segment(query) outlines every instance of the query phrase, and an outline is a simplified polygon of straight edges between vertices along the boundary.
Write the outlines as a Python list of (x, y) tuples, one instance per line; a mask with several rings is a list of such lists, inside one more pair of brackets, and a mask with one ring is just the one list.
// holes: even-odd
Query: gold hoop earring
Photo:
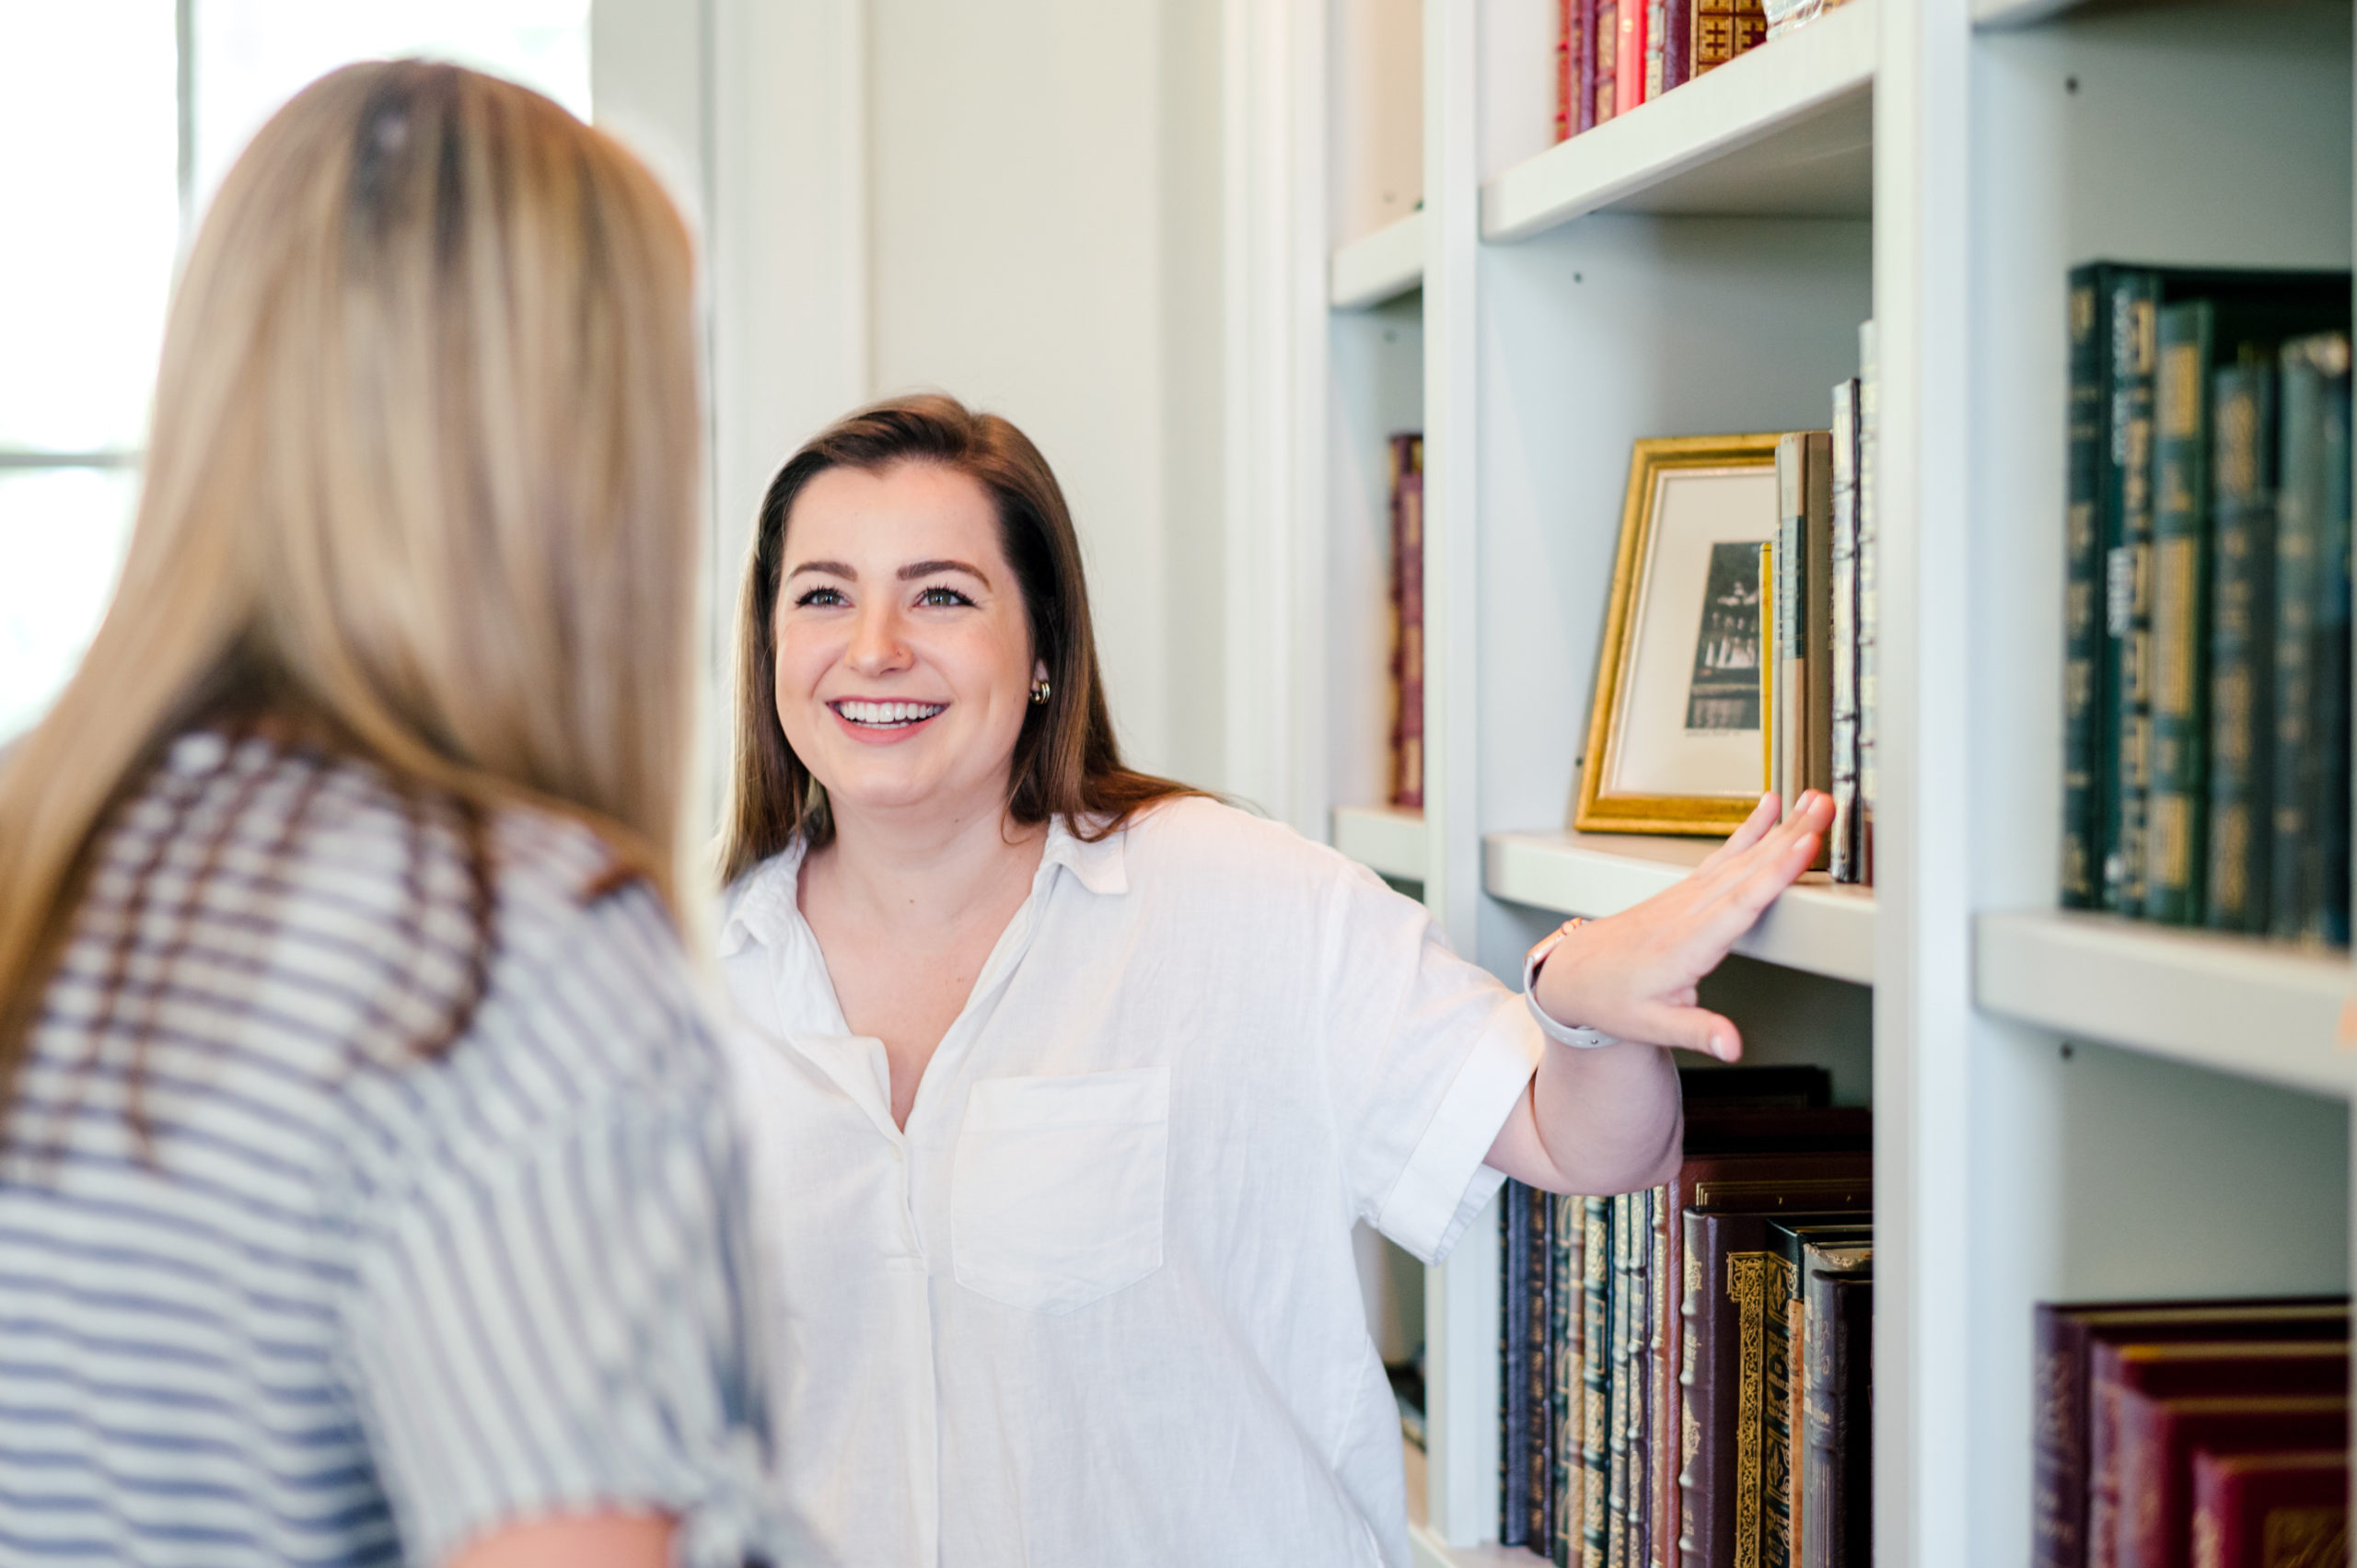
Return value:
[(1031, 704), (1035, 706), (1044, 706), (1048, 702), (1051, 693), (1051, 684), (1045, 679), (1040, 679), (1032, 683), (1029, 693)]

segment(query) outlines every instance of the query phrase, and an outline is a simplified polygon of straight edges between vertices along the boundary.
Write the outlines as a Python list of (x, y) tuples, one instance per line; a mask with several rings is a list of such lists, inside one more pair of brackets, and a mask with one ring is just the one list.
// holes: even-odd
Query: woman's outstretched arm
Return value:
[(1697, 1005), (1698, 984), (1812, 860), (1833, 815), (1829, 797), (1810, 791), (1781, 825), (1774, 796), (1765, 796), (1747, 823), (1683, 882), (1620, 914), (1587, 923), (1565, 935), (1541, 965), (1533, 984), (1538, 1004), (1554, 1020), (1600, 1030), (1622, 1042), (1585, 1051), (1550, 1043), (1527, 1090), (1499, 1132), (1485, 1161), (1492, 1167), (1543, 1191), (1596, 1194), (1634, 1191), (1668, 1179), (1678, 1166), (1682, 1120), (1676, 1071), (1665, 1047), (1680, 1047), (1734, 1062), (1741, 1055), (1741, 1038), (1731, 1021)]

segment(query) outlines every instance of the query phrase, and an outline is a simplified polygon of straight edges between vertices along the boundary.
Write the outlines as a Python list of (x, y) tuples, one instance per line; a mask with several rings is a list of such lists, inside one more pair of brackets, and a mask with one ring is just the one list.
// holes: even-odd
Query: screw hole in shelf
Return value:
[(2064, 85), (2066, 93), (2075, 95), (2079, 90), (2079, 79), (2074, 75), (2066, 77)]
[(2067, 1041), (2061, 1044), (2059, 1053), (2061, 1060), (2068, 1062), (2073, 1058), (2074, 1052), (2073, 1045)]

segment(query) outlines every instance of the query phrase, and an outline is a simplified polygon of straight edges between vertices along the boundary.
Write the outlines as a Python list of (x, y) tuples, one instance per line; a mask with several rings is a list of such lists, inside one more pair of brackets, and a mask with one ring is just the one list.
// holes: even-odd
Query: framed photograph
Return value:
[(1574, 826), (1585, 831), (1724, 835), (1742, 823), (1767, 785), (1762, 668), (1763, 596), (1761, 545), (1777, 534), (1776, 434), (1640, 440), (1632, 455)]

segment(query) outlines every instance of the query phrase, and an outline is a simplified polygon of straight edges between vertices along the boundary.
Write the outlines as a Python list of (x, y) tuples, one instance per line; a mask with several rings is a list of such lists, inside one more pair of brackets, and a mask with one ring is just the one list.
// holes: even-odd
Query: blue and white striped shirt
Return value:
[(440, 1056), (419, 1055), (464, 990), (474, 929), (463, 840), (446, 816), (408, 805), (374, 769), (201, 733), (183, 738), (108, 834), (17, 1082), (0, 1171), (0, 1561), (167, 1564), (433, 1562), (499, 1524), (607, 1505), (678, 1514), (688, 1562), (734, 1562), (768, 1545), (756, 1502), (766, 1436), (754, 1357), (739, 1160), (722, 1065), (669, 920), (643, 885), (598, 893), (610, 857), (581, 826), (516, 809), (490, 825), (497, 947), (480, 1008)]

